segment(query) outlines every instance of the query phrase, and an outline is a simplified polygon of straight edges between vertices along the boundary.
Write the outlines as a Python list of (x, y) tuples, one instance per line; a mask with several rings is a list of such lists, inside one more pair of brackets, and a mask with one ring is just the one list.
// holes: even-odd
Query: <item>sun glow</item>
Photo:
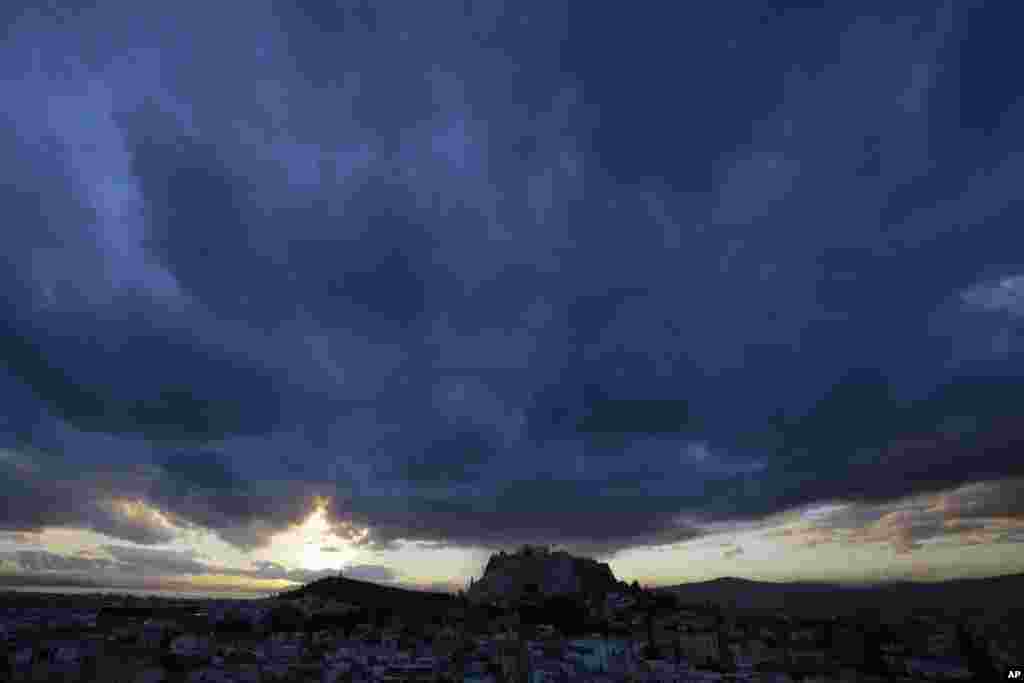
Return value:
[(303, 523), (275, 536), (267, 551), (261, 554), (265, 555), (265, 559), (280, 563), (285, 566), (315, 571), (328, 569), (339, 570), (353, 559), (357, 552), (348, 540), (342, 538), (333, 533), (327, 514), (327, 506), (325, 501), (317, 501), (314, 509)]

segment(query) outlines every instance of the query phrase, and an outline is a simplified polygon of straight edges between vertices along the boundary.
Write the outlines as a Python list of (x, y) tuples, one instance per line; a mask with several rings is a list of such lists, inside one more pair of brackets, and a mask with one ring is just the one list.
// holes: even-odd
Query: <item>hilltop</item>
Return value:
[(497, 599), (515, 600), (533, 595), (544, 596), (579, 594), (599, 595), (623, 589), (623, 585), (616, 580), (608, 564), (598, 562), (592, 559), (573, 556), (564, 551), (553, 552), (547, 547), (526, 545), (513, 555), (502, 552), (493, 555), (489, 558), (483, 577), (471, 585), (467, 595), (474, 603)]
[(441, 593), (410, 590), (337, 576), (323, 578), (281, 595), (282, 599), (292, 600), (309, 597), (346, 603), (369, 609), (386, 609), (400, 612), (417, 611), (435, 613), (444, 611), (456, 605), (457, 599), (452, 595)]

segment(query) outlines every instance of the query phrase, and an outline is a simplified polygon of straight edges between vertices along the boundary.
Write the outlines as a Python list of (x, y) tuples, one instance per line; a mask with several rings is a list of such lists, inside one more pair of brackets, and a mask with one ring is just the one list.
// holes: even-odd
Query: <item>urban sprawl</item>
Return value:
[(101, 595), (4, 594), (0, 603), (0, 680), (20, 681), (189, 682), (297, 682), (444, 681), (536, 683), (566, 681), (888, 681), (1005, 679), (1021, 644), (1005, 622), (980, 614), (944, 614), (939, 610), (920, 611), (893, 624), (869, 610), (858, 616), (807, 619), (779, 612), (742, 610), (714, 604), (681, 604), (672, 595), (623, 583), (620, 590), (598, 596), (537, 594), (472, 603), (466, 593), (433, 607), (369, 607), (307, 592), (254, 600), (194, 600)]

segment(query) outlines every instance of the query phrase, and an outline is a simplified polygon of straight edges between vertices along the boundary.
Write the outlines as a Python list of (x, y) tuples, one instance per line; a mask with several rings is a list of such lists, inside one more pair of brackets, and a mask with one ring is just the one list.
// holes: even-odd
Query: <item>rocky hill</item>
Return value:
[(511, 601), (532, 595), (547, 596), (582, 593), (599, 594), (621, 590), (622, 586), (615, 578), (608, 564), (598, 562), (592, 559), (573, 556), (564, 551), (553, 552), (545, 547), (525, 546), (512, 555), (502, 552), (491, 556), (480, 580), (473, 583), (467, 592), (467, 597), (476, 602), (503, 599)]
[(334, 600), (369, 609), (388, 609), (400, 612), (415, 611), (429, 613), (442, 612), (456, 605), (456, 597), (446, 594), (429, 592), (415, 591), (337, 576), (323, 578), (291, 591), (281, 594), (282, 599), (295, 600), (310, 597), (322, 600)]

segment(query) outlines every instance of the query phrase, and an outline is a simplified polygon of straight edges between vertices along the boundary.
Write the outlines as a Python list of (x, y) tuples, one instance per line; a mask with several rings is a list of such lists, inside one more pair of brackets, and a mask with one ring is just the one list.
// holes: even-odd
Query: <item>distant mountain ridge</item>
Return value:
[[(875, 610), (883, 614), (922, 609), (1000, 613), (1024, 609), (1024, 573), (980, 579), (962, 579), (932, 583), (897, 582), (870, 586), (802, 582), (798, 583), (775, 583), (728, 577), (708, 581), (655, 588), (656, 592), (673, 593), (685, 606), (709, 603), (742, 609), (780, 611), (796, 616), (823, 617), (850, 615)], [(526, 584), (535, 583), (539, 594), (578, 587), (585, 593), (627, 592), (626, 584), (616, 581), (608, 565), (585, 558), (575, 558), (565, 553), (549, 553), (525, 562), (508, 559), (518, 556), (498, 553), (489, 561), (483, 578), (472, 585), (466, 595), (475, 603), (503, 598), (511, 600), (530, 593)], [(443, 612), (459, 604), (458, 598), (449, 594), (415, 591), (337, 576), (321, 579), (281, 595), (285, 599), (311, 597), (347, 603), (370, 609), (387, 609), (433, 613)], [(571, 573), (566, 574), (563, 556), (570, 557)], [(500, 588), (508, 588), (508, 593), (500, 594)]]
[(931, 583), (898, 582), (872, 585), (849, 585), (805, 582), (791, 583), (762, 582), (730, 577), (660, 588), (656, 590), (672, 593), (684, 604), (712, 603), (734, 606), (741, 609), (776, 610), (811, 616), (840, 616), (875, 609), (885, 612), (899, 612), (917, 609), (970, 610), (1004, 610), (1024, 607), (1024, 599), (1015, 596), (1024, 596), (1024, 573), (979, 579), (961, 579)]

